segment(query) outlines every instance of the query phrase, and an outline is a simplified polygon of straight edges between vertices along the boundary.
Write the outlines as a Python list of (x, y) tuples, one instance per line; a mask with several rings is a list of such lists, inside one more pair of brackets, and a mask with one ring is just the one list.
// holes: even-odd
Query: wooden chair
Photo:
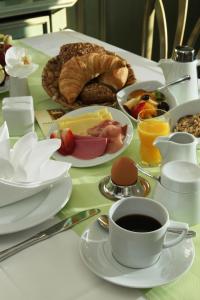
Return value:
[[(152, 59), (152, 54), (154, 37), (155, 27), (155, 18), (158, 25), (159, 45), (160, 49), (159, 59), (166, 58), (170, 57), (172, 53), (169, 53), (168, 38), (168, 29), (166, 15), (164, 5), (162, 0), (146, 0), (144, 14), (142, 36), (142, 48), (141, 52), (142, 56), (147, 58)], [(175, 30), (173, 42), (173, 49), (178, 45), (182, 45), (185, 29), (188, 10), (188, 6), (189, 0), (178, 0), (178, 8), (177, 23), (175, 26)], [(196, 41), (199, 35), (200, 29), (200, 18), (199, 18), (187, 42), (188, 45), (194, 47)]]
[[(200, 29), (200, 17), (199, 17), (193, 29), (189, 38), (187, 42), (188, 45), (192, 47), (195, 47), (195, 43), (196, 44), (199, 37)], [(198, 50), (197, 56), (200, 57), (200, 50)]]

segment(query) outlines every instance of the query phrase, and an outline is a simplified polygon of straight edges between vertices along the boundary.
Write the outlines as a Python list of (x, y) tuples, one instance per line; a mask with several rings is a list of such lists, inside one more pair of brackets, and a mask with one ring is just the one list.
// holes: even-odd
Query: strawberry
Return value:
[(68, 155), (72, 154), (73, 151), (75, 147), (75, 139), (74, 135), (71, 130), (71, 129), (68, 128), (62, 131), (61, 132), (61, 138), (62, 142), (64, 145), (64, 147), (66, 155)]
[(60, 135), (58, 131), (55, 131), (51, 133), (50, 136), (51, 139), (56, 138), (60, 138)]
[(71, 130), (71, 129), (68, 128), (60, 131), (55, 131), (50, 134), (50, 138), (60, 138), (61, 140), (61, 146), (58, 150), (59, 153), (65, 156), (68, 155), (72, 154), (73, 151), (75, 146), (75, 138)]
[(131, 113), (132, 117), (135, 117), (133, 118), (137, 119), (139, 113), (143, 108), (144, 110), (145, 103), (147, 102), (143, 101), (141, 101), (132, 109)]
[[(66, 150), (65, 152), (65, 147), (63, 142), (61, 138), (61, 145), (59, 149), (58, 150), (59, 153), (63, 155), (67, 155)], [(60, 139), (61, 137), (60, 138), (60, 133), (57, 129), (57, 131), (55, 131), (50, 134), (50, 138), (53, 139), (51, 138), (56, 138)]]

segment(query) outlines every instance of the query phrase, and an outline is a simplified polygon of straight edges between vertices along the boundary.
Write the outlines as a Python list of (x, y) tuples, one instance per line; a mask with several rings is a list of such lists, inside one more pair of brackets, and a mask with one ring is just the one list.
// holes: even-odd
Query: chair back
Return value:
[[(170, 53), (168, 37), (169, 31), (167, 23), (166, 12), (163, 0), (146, 0), (145, 5), (143, 22), (142, 33), (142, 42), (141, 55), (149, 59), (152, 59), (153, 51), (153, 45), (155, 38), (155, 20), (158, 26), (159, 46), (159, 59), (171, 57), (172, 53)], [(178, 2), (177, 18), (175, 26), (173, 41), (173, 49), (178, 45), (182, 45), (185, 31), (186, 23), (188, 12), (188, 6), (189, 0), (177, 0)], [(200, 17), (196, 23), (191, 33), (187, 42), (186, 42), (189, 46), (194, 47), (199, 35), (200, 29)]]

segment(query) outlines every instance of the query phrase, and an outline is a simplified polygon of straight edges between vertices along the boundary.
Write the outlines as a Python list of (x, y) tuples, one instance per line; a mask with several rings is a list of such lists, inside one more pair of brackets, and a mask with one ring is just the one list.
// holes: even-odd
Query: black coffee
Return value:
[(148, 232), (156, 230), (162, 227), (162, 226), (159, 221), (158, 221), (152, 217), (146, 215), (136, 214), (130, 214), (132, 215), (127, 215), (122, 217), (115, 221), (119, 226), (127, 230), (137, 232)]

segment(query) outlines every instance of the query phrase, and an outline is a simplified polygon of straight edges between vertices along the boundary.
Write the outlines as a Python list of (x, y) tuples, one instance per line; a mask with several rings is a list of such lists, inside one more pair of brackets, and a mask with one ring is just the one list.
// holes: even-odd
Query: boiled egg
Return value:
[(134, 162), (131, 158), (124, 156), (125, 157), (121, 157), (114, 161), (114, 162), (111, 169), (111, 178), (113, 183), (117, 185), (123, 186), (127, 186), (132, 185), (136, 183), (138, 178), (138, 170)]

